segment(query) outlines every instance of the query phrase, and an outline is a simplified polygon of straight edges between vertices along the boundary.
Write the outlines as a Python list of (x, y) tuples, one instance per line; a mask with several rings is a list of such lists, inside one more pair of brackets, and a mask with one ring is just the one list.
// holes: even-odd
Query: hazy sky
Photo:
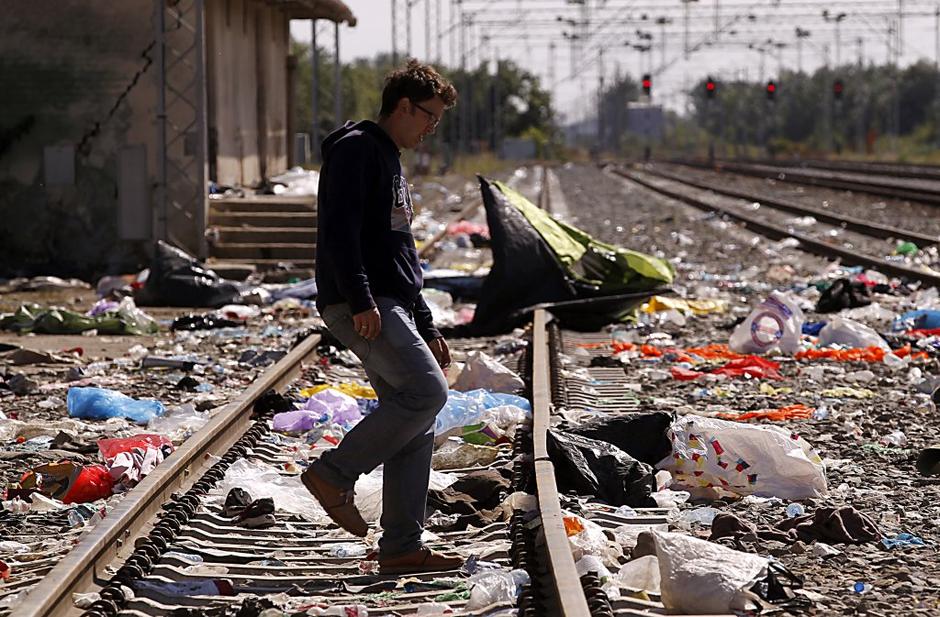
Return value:
[[(652, 64), (654, 100), (677, 110), (685, 107), (687, 87), (709, 73), (719, 80), (745, 77), (753, 80), (773, 78), (780, 68), (796, 69), (802, 54), (802, 68), (808, 71), (823, 65), (859, 61), (885, 63), (889, 49), (898, 50), (897, 36), (890, 31), (898, 21), (896, 1), (768, 0), (694, 0), (689, 9), (689, 46), (695, 48), (685, 60), (685, 4), (680, 0), (587, 0), (587, 10), (563, 0), (462, 0), (462, 6), (476, 21), (467, 34), (470, 64), (495, 57), (510, 58), (541, 77), (543, 85), (551, 83), (556, 107), (568, 120), (589, 116), (602, 69), (609, 83), (617, 70), (637, 77)], [(391, 51), (391, 0), (344, 0), (359, 20), (356, 27), (340, 26), (341, 61)], [(904, 0), (900, 64), (905, 65), (922, 58), (935, 61), (937, 0)], [(442, 30), (448, 29), (454, 0), (412, 0), (412, 55), (426, 60), (425, 15), (430, 4), (432, 36), (431, 60), (437, 60), (436, 7), (441, 6)], [(333, 24), (318, 21), (319, 45), (333, 49)], [(455, 29), (443, 39), (441, 55), (444, 64), (452, 64), (452, 47), (458, 43)], [(310, 41), (310, 22), (294, 21), (291, 34), (301, 41)], [(406, 42), (404, 10), (399, 8), (399, 53), (403, 55)], [(797, 27), (811, 34), (800, 39), (802, 52), (798, 53)], [(551, 42), (554, 46), (554, 80), (550, 74)], [(632, 45), (651, 45), (650, 52), (639, 52)], [(578, 42), (575, 36), (587, 41), (582, 50), (572, 49)], [(783, 83), (778, 95), (786, 96)], [(578, 23), (559, 22), (558, 17)]]

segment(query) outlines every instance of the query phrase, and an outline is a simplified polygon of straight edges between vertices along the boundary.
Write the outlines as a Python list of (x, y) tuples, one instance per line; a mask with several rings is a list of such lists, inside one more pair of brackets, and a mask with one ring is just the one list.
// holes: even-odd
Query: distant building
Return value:
[(341, 0), (20, 0), (5, 2), (0, 32), (0, 214), (0, 276), (23, 272), (95, 273), (136, 262), (153, 238), (165, 238), (193, 253), (205, 255), (206, 190), (210, 180), (223, 185), (253, 186), (287, 168), (293, 130), (290, 109), (293, 81), (289, 28), (290, 19), (323, 19), (355, 25), (355, 17)]

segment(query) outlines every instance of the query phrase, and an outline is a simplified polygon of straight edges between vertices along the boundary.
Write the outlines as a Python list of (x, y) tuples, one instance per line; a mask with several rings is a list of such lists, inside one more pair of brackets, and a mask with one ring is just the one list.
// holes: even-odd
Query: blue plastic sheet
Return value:
[(153, 417), (164, 415), (165, 407), (161, 402), (150, 399), (137, 400), (116, 391), (94, 387), (71, 387), (67, 395), (67, 405), (70, 417), (85, 419), (107, 419), (117, 417), (123, 417), (140, 424), (147, 424)]

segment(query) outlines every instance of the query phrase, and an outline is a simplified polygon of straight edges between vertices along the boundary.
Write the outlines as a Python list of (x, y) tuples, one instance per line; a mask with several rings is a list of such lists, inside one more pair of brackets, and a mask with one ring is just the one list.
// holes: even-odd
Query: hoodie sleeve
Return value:
[(433, 318), (430, 309), (421, 294), (419, 293), (414, 303), (413, 314), (414, 320), (419, 333), (425, 341), (429, 341), (443, 337), (435, 327), (433, 323)]
[(325, 198), (322, 202), (330, 205), (321, 222), (324, 228), (321, 236), (324, 240), (318, 250), (327, 252), (332, 271), (339, 291), (349, 304), (352, 313), (356, 314), (374, 307), (375, 303), (372, 297), (362, 257), (361, 234), (368, 201), (368, 188), (377, 176), (375, 151), (365, 140), (347, 139), (337, 143), (330, 154), (329, 168), (324, 188)]

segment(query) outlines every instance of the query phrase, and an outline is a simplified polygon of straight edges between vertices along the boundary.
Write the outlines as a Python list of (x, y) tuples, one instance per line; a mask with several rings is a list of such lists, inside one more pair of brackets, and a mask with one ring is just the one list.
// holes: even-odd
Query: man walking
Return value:
[(410, 192), (400, 164), (401, 149), (414, 148), (434, 132), (445, 110), (456, 104), (456, 89), (430, 66), (411, 60), (404, 69), (393, 71), (386, 78), (378, 121), (351, 122), (330, 134), (322, 144), (323, 163), (318, 191), (317, 305), (330, 332), (358, 356), (378, 397), (378, 407), (351, 430), (335, 449), (326, 452), (300, 476), (304, 484), (338, 525), (355, 536), (366, 536), (368, 527), (355, 506), (353, 488), (357, 478), (384, 463), (382, 527), (378, 558), (381, 573), (396, 574), (453, 569), (462, 565), (462, 559), (434, 552), (421, 544), (433, 446), (435, 417), (448, 398), (444, 371), (450, 363), (449, 348), (433, 324), (431, 314), (420, 293), (424, 282), (411, 229), (413, 214)]

